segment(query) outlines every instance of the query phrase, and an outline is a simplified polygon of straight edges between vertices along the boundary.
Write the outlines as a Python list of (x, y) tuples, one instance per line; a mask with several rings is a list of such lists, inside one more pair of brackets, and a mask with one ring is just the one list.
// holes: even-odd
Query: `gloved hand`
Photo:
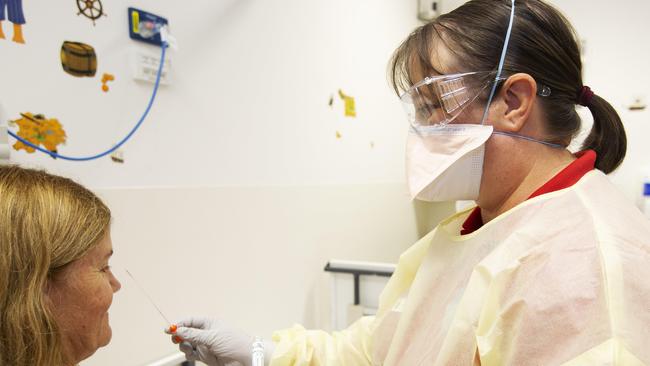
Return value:
[[(191, 361), (198, 360), (212, 366), (230, 366), (239, 365), (250, 366), (252, 345), (255, 338), (243, 332), (229, 327), (219, 320), (214, 319), (193, 317), (181, 320), (176, 324), (177, 328), (175, 332), (171, 332), (169, 328), (165, 330), (168, 334), (172, 334), (172, 341), (177, 344), (179, 336), (181, 341), (179, 348), (185, 354), (187, 359)], [(274, 349), (273, 343), (265, 340), (265, 365), (269, 362)]]

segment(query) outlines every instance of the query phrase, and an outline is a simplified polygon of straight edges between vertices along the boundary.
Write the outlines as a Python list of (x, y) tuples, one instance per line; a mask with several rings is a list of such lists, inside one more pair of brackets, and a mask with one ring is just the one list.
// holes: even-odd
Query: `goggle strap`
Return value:
[(567, 147), (565, 146), (540, 140), (526, 136), (498, 131), (493, 131), (493, 134), (503, 135), (504, 136), (508, 136), (525, 140), (538, 143), (554, 148), (563, 149)]
[(484, 124), (488, 114), (490, 105), (494, 96), (498, 82), (501, 76), (509, 43), (514, 20), (515, 4), (515, 0), (511, 0), (512, 5), (511, 8), (511, 13), (507, 32), (497, 71), (496, 78), (490, 93), (488, 100), (481, 123)]

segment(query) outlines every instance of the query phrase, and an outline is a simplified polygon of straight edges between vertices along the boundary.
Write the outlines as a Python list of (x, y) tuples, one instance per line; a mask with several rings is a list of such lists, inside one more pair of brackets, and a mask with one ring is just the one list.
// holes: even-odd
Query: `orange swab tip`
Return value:
[(177, 328), (177, 325), (173, 324), (169, 327), (169, 331), (172, 333), (176, 332)]

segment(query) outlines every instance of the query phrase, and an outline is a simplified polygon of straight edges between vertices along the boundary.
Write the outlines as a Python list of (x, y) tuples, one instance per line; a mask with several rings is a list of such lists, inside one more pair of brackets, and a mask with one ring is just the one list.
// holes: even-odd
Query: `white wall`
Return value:
[(585, 69), (585, 83), (591, 86), (594, 91), (609, 101), (618, 111), (625, 125), (628, 141), (628, 150), (626, 158), (620, 168), (610, 176), (629, 198), (638, 202), (642, 194), (642, 181), (645, 174), (650, 175), (650, 145), (647, 140), (650, 136), (650, 108), (643, 111), (629, 111), (628, 106), (638, 97), (645, 99), (646, 103), (650, 103), (650, 75), (646, 71), (650, 54), (650, 43), (647, 38), (650, 33), (650, 24), (647, 19), (650, 9), (650, 2), (642, 0), (627, 0), (614, 3), (602, 0), (557, 1), (553, 2), (564, 11), (574, 24), (580, 37), (586, 40)]
[[(132, 48), (145, 48), (157, 52), (153, 46), (137, 44), (128, 38), (126, 8), (131, 5), (168, 17), (173, 34), (179, 39), (180, 51), (170, 53), (175, 75), (173, 85), (163, 88), (148, 121), (124, 150), (126, 164), (118, 165), (108, 159), (84, 164), (55, 161), (46, 156), (14, 153), (14, 162), (41, 164), (53, 171), (72, 176), (93, 187), (320, 184), (339, 183), (400, 182), (403, 178), (403, 143), (407, 125), (400, 106), (386, 81), (386, 66), (392, 51), (416, 24), (414, 3), (399, 0), (381, 1), (226, 0), (218, 1), (103, 1), (108, 17), (98, 20), (95, 28), (88, 19), (76, 15), (75, 4), (36, 0), (23, 2), (28, 23), (24, 28), (27, 44), (23, 46), (0, 40), (0, 99), (11, 118), (17, 118), (19, 112), (29, 111), (59, 118), (68, 133), (69, 144), (61, 148), (61, 154), (86, 155), (111, 146), (132, 127), (149, 97), (151, 85), (137, 83), (130, 79), (128, 60)], [(96, 47), (99, 58), (99, 75), (93, 79), (76, 79), (62, 72), (58, 52), (63, 40), (83, 41)], [(356, 98), (358, 118), (343, 118), (342, 102), (336, 97), (335, 111), (328, 106), (328, 99), (340, 89)], [(101, 92), (99, 79), (103, 71), (116, 74), (109, 93)], [(10, 23), (4, 22), (5, 32), (11, 37)], [(343, 136), (336, 140), (337, 129)]]
[[(84, 164), (55, 161), (46, 156), (15, 151), (13, 161), (37, 164), (78, 179), (92, 187), (183, 186), (400, 182), (403, 178), (404, 117), (386, 82), (385, 71), (389, 55), (415, 24), (415, 1), (342, 1), (314, 2), (294, 0), (258, 1), (251, 0), (195, 1), (189, 7), (185, 3), (142, 0), (134, 3), (122, 1), (103, 2), (109, 17), (100, 19), (94, 28), (87, 19), (77, 15), (73, 2), (67, 6), (39, 0), (25, 2), (27, 46), (20, 46), (6, 40), (0, 41), (0, 100), (11, 119), (28, 110), (59, 118), (67, 130), (69, 141), (60, 152), (76, 155), (93, 153), (114, 143), (126, 133), (143, 110), (152, 86), (131, 81), (128, 60), (132, 48), (156, 49), (131, 42), (127, 35), (126, 6), (136, 6), (167, 16), (182, 49), (171, 54), (175, 74), (173, 86), (163, 88), (149, 120), (124, 149), (126, 165), (113, 164), (110, 159)], [(649, 144), (645, 143), (650, 111), (630, 112), (625, 108), (635, 96), (649, 97), (650, 76), (645, 69), (650, 52), (650, 25), (644, 18), (650, 11), (650, 3), (643, 0), (626, 0), (615, 3), (599, 0), (555, 1), (556, 5), (572, 20), (581, 38), (586, 40), (585, 80), (595, 91), (612, 102), (624, 119), (629, 139), (627, 160), (612, 178), (632, 200), (639, 197), (641, 175), (648, 170)], [(100, 57), (99, 72), (113, 72), (117, 78), (108, 94), (101, 93), (99, 80), (71, 78), (61, 70), (58, 54), (62, 40), (80, 40), (95, 46)], [(326, 106), (328, 98), (340, 88), (357, 98), (358, 119), (350, 119)], [(442, 0), (442, 11), (448, 11), (463, 2), (456, 0)], [(5, 33), (11, 34), (9, 23), (4, 22)], [(337, 130), (344, 136), (339, 141), (334, 137)]]
[[(395, 182), (403, 181), (404, 118), (399, 105), (386, 84), (386, 63), (393, 49), (415, 25), (415, 0), (314, 2), (295, 0), (258, 1), (252, 0), (196, 1), (189, 5), (181, 2), (144, 0), (103, 2), (108, 15), (93, 27), (88, 19), (78, 16), (73, 2), (67, 6), (43, 0), (35, 0), (24, 3), (28, 24), (24, 27), (27, 45), (21, 46), (6, 40), (0, 41), (0, 100), (10, 118), (16, 118), (19, 112), (29, 111), (59, 118), (67, 130), (69, 141), (60, 151), (72, 155), (86, 155), (112, 145), (130, 129), (149, 97), (152, 86), (131, 81), (128, 60), (132, 48), (156, 49), (128, 40), (126, 7), (133, 5), (167, 16), (182, 49), (170, 53), (174, 67), (174, 84), (163, 88), (149, 120), (124, 149), (126, 164), (118, 165), (108, 159), (84, 164), (55, 161), (43, 155), (14, 152), (13, 161), (44, 166), (50, 170), (77, 178), (93, 187), (328, 184)], [(645, 144), (650, 110), (629, 113), (625, 107), (638, 95), (648, 100), (650, 75), (644, 69), (650, 55), (649, 24), (644, 17), (650, 10), (650, 3), (643, 0), (626, 0), (613, 3), (602, 0), (553, 1), (568, 15), (587, 44), (585, 80), (599, 94), (607, 98), (619, 110), (628, 131), (629, 151), (625, 164), (612, 177), (632, 200), (639, 197), (641, 176), (650, 168), (647, 160), (650, 144)], [(84, 41), (95, 46), (99, 55), (99, 72), (112, 72), (117, 78), (108, 94), (101, 93), (99, 79), (76, 79), (62, 72), (58, 56), (62, 40)], [(326, 106), (328, 98), (340, 88), (357, 98), (358, 119), (343, 118), (338, 98), (335, 111)], [(442, 0), (442, 11), (448, 11), (463, 2), (456, 0)], [(10, 23), (4, 22), (5, 33), (11, 37)], [(335, 132), (340, 131), (344, 137), (336, 139)]]

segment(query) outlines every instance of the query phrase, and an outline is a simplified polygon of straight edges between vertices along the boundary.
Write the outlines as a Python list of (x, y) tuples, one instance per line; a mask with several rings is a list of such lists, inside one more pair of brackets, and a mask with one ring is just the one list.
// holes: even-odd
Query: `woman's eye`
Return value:
[(101, 272), (102, 272), (106, 273), (110, 271), (111, 267), (110, 265), (108, 265), (104, 266), (101, 270)]

